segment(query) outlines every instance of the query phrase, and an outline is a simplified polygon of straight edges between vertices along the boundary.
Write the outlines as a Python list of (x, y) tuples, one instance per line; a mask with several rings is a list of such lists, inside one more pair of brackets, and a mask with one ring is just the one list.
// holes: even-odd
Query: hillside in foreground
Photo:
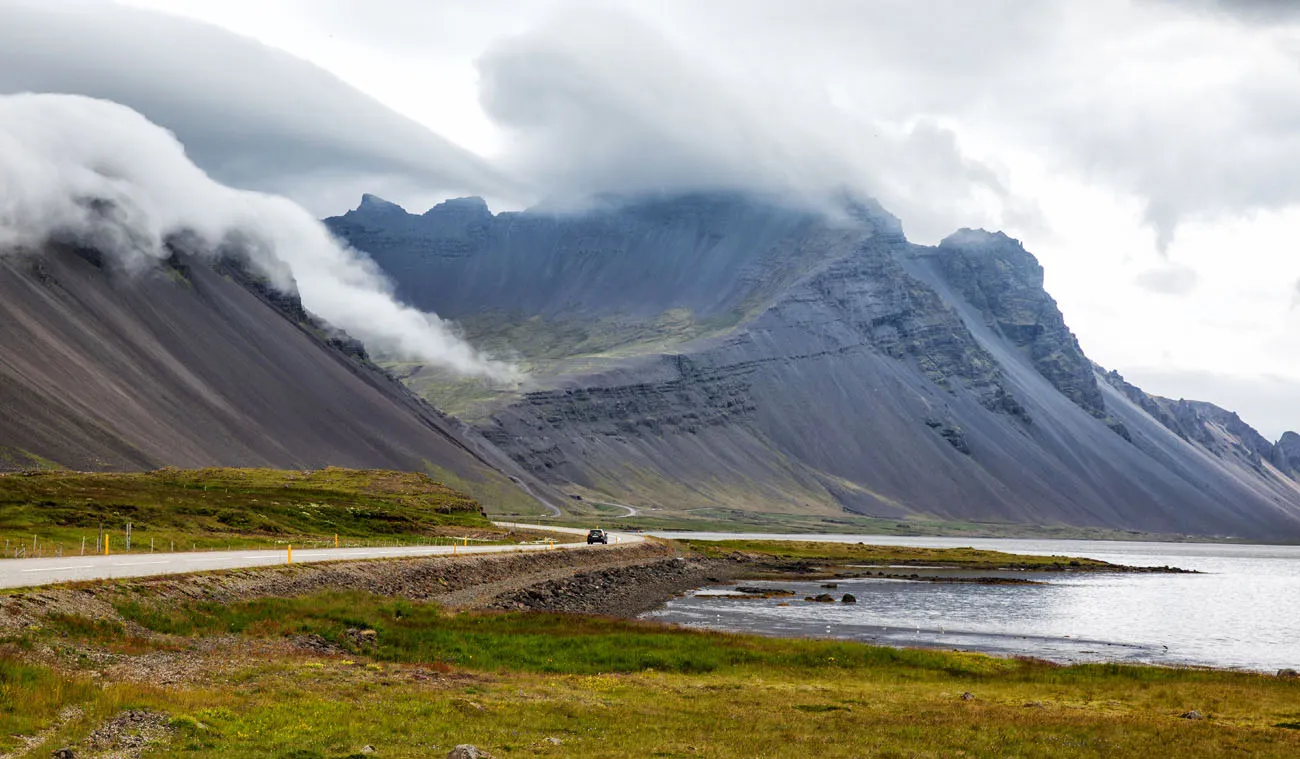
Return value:
[(318, 471), (285, 471), (261, 469), (162, 470), (140, 473), (86, 473), (51, 471), (0, 474), (0, 536), (11, 555), (20, 549), (27, 556), (79, 553), (84, 538), (93, 552), (103, 529), (114, 553), (127, 552), (125, 527), (131, 525), (134, 552), (258, 546), (270, 544), (332, 544), (336, 535), (344, 546), (359, 540), (408, 540), (452, 536), (499, 537), (477, 501), (420, 473), (332, 468)]
[(38, 251), (0, 251), (0, 449), (0, 471), (55, 467), (83, 471), (138, 471), (164, 467), (264, 467), (301, 470), (331, 466), (421, 472), (475, 496), (496, 511), (538, 513), (544, 508), (520, 486), (532, 479), (489, 444), (408, 391), (371, 362), (363, 346), (308, 314), (294, 294), (275, 291), (232, 257), (214, 261), (181, 254), (143, 271), (129, 272), (90, 249), (53, 245)]
[(1007, 757), (1290, 757), (1300, 750), (1299, 680), (1253, 673), (1113, 665), (1068, 666), (955, 652), (884, 648), (838, 640), (792, 640), (696, 631), (645, 622), (571, 614), (475, 611), (449, 602), (516, 581), (584, 580), (579, 573), (626, 553), (631, 564), (643, 564), (657, 550), (661, 565), (680, 566), (664, 549), (645, 546), (528, 554), (281, 567), (230, 574), (107, 583), (0, 598), (0, 728), (0, 750), (34, 758), (68, 746), (77, 756), (150, 755), (237, 758), (445, 757), (459, 744), (471, 744), (493, 756), (713, 757)]

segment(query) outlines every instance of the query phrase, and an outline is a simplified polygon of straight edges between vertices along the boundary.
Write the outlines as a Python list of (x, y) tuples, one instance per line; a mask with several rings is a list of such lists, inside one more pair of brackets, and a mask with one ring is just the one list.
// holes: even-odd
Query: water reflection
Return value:
[[(1058, 574), (1038, 576), (1046, 585), (986, 585), (869, 579), (842, 581), (833, 592), (837, 600), (845, 591), (857, 596), (857, 604), (824, 604), (786, 599), (734, 599), (694, 596), (676, 599), (651, 617), (689, 625), (780, 635), (840, 637), (892, 645), (932, 646), (1035, 656), (1060, 661), (1120, 661), (1201, 665), (1266, 670), (1300, 666), (1300, 547), (1020, 540), (913, 538), (855, 536), (817, 536), (848, 542), (944, 547), (971, 546), (1011, 552), (1081, 556), (1134, 565), (1170, 565), (1205, 572), (1197, 575)], [(798, 599), (826, 591), (816, 583), (765, 583), (797, 591)], [(811, 536), (768, 536), (807, 540)], [(717, 539), (758, 536), (716, 535)]]

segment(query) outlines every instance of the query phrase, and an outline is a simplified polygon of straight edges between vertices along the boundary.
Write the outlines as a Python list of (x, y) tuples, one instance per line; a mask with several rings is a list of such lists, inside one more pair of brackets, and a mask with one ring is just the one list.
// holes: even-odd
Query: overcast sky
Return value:
[(960, 226), (999, 228), (1022, 240), (1047, 268), (1047, 284), (1091, 357), (1154, 393), (1206, 399), (1239, 411), (1269, 437), (1300, 426), (1300, 18), (1296, 3), (1255, 0), (673, 0), (572, 3), (564, 0), (131, 0), (132, 7), (170, 13), (171, 18), (92, 0), (0, 0), (0, 90), (57, 89), (119, 99), (178, 133), (200, 165), (234, 185), (285, 192), (319, 215), (343, 211), (366, 189), (419, 209), (451, 194), (482, 193), (499, 209), (567, 193), (748, 185), (808, 197), (840, 184), (873, 194), (901, 218), (910, 238), (931, 244)]

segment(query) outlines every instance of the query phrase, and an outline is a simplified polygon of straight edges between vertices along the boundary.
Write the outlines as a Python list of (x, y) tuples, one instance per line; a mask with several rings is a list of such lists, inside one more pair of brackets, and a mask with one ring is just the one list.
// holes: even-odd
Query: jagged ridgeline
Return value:
[(170, 258), (131, 272), (91, 248), (52, 244), (40, 250), (0, 252), (0, 470), (65, 468), (86, 471), (222, 466), (316, 469), (328, 466), (420, 472), (467, 492), (497, 512), (539, 513), (543, 507), (517, 485), (530, 477), (474, 433), (442, 415), (371, 362), (363, 346), (310, 314), (295, 294), (274, 289), (235, 253), (221, 258), (189, 255), (176, 248)]
[(852, 514), (899, 520), (927, 519), (1069, 526), (1278, 539), (1300, 539), (1300, 484), (1296, 483), (1297, 436), (1271, 445), (1233, 415), (1211, 406), (1151, 397), (1095, 366), (1084, 354), (1043, 285), (1043, 269), (1018, 242), (1000, 234), (963, 229), (933, 248), (908, 243), (897, 220), (871, 201), (847, 203), (831, 217), (739, 195), (699, 194), (615, 202), (579, 213), (492, 213), (479, 198), (448, 201), (419, 216), (369, 195), (356, 210), (326, 221), (333, 232), (374, 257), (409, 303), (457, 320), (472, 340), (499, 353), (513, 351), (532, 375), (527, 393), (456, 380), (426, 366), (388, 363), (410, 386), (474, 426), (530, 473), (575, 496), (654, 510), (651, 515), (814, 515), (830, 521)]

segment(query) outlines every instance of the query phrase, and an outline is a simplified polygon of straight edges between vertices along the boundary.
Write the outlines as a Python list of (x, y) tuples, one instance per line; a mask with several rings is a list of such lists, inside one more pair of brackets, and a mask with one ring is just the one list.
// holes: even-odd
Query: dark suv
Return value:
[(588, 532), (587, 539), (588, 545), (597, 543), (604, 544), (608, 544), (608, 535), (604, 530), (598, 529), (593, 529)]

